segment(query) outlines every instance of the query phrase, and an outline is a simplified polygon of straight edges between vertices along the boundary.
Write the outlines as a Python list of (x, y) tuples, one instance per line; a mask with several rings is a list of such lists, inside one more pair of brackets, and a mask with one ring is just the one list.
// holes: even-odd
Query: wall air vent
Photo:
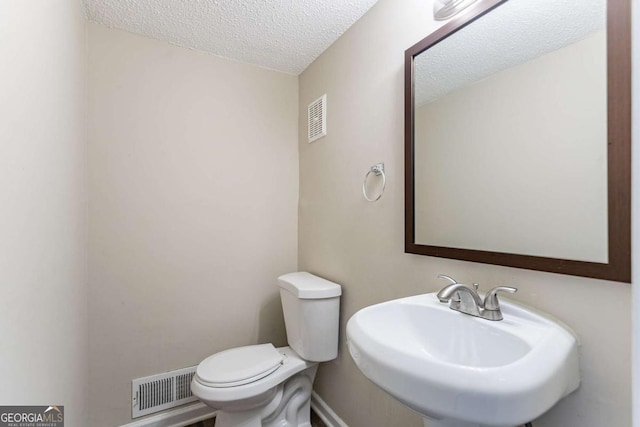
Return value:
[(311, 143), (327, 135), (326, 124), (327, 98), (326, 94), (311, 103), (308, 107), (308, 142)]
[(195, 401), (197, 398), (191, 394), (190, 383), (196, 371), (196, 366), (169, 372), (138, 379), (132, 380), (132, 419), (161, 411)]

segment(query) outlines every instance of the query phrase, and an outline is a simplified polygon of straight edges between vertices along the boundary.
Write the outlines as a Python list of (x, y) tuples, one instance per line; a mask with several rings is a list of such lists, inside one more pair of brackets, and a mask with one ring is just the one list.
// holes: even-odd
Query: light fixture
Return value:
[(434, 11), (433, 11), (435, 20), (441, 21), (450, 19), (451, 18), (478, 0), (435, 0), (434, 5)]

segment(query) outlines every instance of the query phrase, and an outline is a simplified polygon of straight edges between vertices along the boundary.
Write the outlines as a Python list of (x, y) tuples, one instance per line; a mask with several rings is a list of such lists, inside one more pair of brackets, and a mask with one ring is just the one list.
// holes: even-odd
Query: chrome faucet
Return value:
[(478, 293), (478, 284), (473, 283), (473, 287), (455, 281), (455, 279), (445, 275), (439, 275), (438, 278), (447, 280), (451, 283), (439, 291), (437, 295), (440, 302), (445, 303), (449, 302), (451, 309), (467, 314), (489, 320), (496, 321), (503, 319), (497, 295), (498, 292), (504, 292), (515, 293), (518, 289), (511, 287), (501, 286), (491, 289), (486, 295), (484, 301)]

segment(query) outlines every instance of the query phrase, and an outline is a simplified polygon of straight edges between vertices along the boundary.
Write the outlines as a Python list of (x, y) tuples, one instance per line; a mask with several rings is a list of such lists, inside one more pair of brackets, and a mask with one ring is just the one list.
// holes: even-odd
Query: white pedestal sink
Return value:
[(578, 340), (572, 331), (550, 317), (534, 310), (502, 299), (501, 304), (504, 320), (493, 321), (471, 316), (449, 309), (448, 305), (438, 301), (435, 294), (426, 294), (391, 301), (364, 308), (351, 317), (347, 326), (347, 338), (350, 354), (365, 376), (402, 403), (425, 417), (425, 427), (455, 426), (466, 427), (474, 426), (513, 427), (534, 420), (579, 386)]

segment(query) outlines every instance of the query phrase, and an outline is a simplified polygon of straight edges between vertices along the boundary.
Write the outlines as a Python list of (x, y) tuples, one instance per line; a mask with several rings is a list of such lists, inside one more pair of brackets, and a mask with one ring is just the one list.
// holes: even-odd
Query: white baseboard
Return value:
[(149, 416), (128, 424), (120, 427), (181, 427), (185, 426), (214, 417), (217, 411), (200, 402), (191, 404), (182, 406), (177, 408), (165, 411), (156, 415)]
[(312, 391), (311, 402), (311, 407), (324, 423), (329, 427), (349, 427), (327, 404), (315, 391)]

